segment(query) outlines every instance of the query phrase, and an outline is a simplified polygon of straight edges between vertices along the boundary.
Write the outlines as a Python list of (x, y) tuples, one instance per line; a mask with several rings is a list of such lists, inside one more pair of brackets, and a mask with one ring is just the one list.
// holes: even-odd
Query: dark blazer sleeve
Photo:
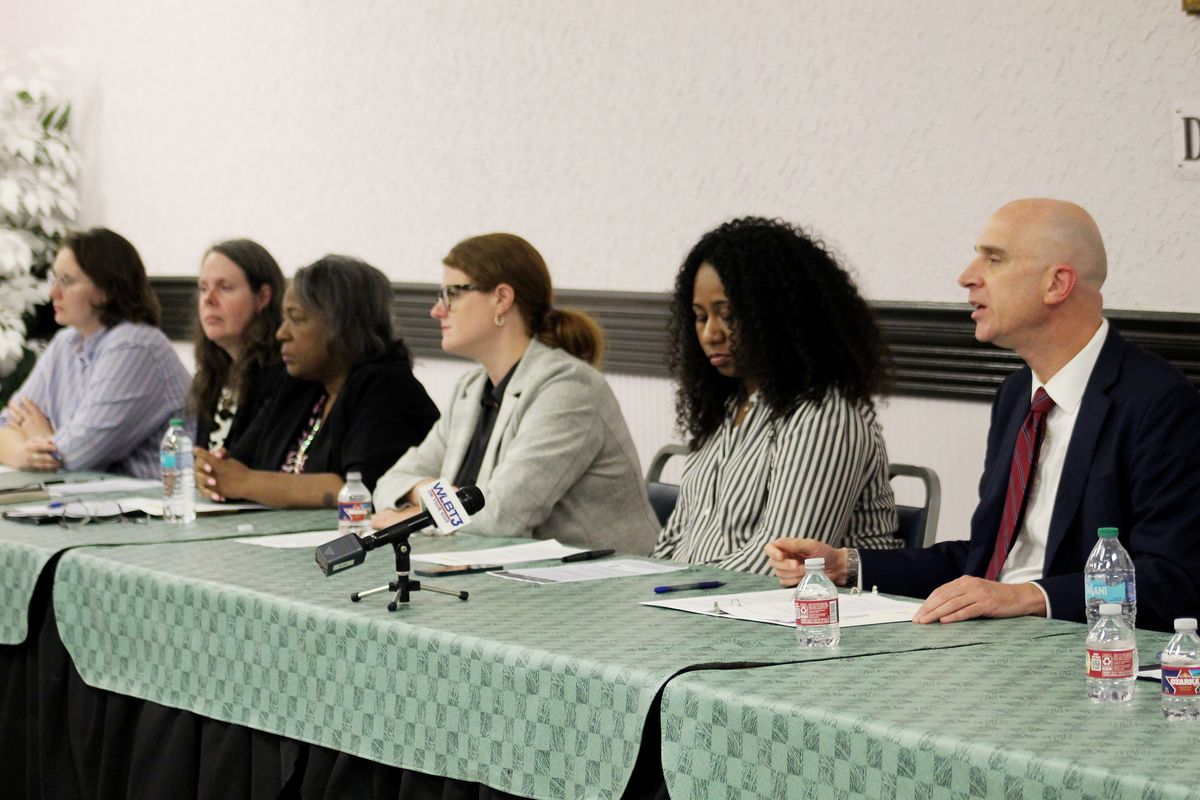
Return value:
[(403, 453), (423, 440), (439, 415), (436, 406), (407, 366), (367, 364), (360, 368), (361, 373), (339, 401), (346, 400), (339, 422), (341, 441), (337, 454), (332, 453), (326, 471), (335, 471), (344, 476), (348, 471), (359, 471), (367, 488), (373, 491), (380, 476), (396, 462)]
[(1027, 367), (1009, 376), (998, 391), (992, 405), (983, 472), (979, 484), (979, 500), (971, 521), (970, 539), (941, 542), (926, 548), (907, 548), (896, 550), (860, 550), (862, 584), (868, 588), (875, 586), (885, 592), (923, 599), (940, 585), (967, 574), (982, 574), (993, 548), (1003, 506), (1013, 442), (1020, 423), (1028, 411), (1031, 376)]

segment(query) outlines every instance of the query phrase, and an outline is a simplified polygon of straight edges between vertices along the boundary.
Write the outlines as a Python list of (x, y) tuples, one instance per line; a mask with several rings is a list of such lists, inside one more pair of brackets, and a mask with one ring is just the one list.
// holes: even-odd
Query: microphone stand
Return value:
[(424, 585), (419, 581), (410, 579), (410, 545), (408, 539), (409, 534), (405, 533), (395, 541), (391, 542), (394, 551), (396, 579), (385, 585), (352, 594), (350, 598), (353, 602), (359, 602), (362, 598), (386, 591), (392, 591), (396, 593), (387, 606), (389, 612), (395, 612), (401, 604), (407, 605), (410, 600), (410, 593), (424, 590), (458, 597), (461, 601), (467, 601), (470, 593), (431, 585)]

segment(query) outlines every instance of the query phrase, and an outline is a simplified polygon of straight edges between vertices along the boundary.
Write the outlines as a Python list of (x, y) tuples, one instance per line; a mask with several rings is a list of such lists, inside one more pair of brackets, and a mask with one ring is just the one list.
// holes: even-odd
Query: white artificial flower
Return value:
[(74, 186), (80, 166), (69, 130), (61, 131), (43, 124), (43, 119), (59, 119), (65, 104), (55, 93), (55, 71), (39, 64), (36, 75), (26, 78), (15, 73), (0, 59), (0, 378), (12, 372), (30, 346), (25, 339), (24, 315), (47, 301), (49, 284), (33, 276), (33, 270), (48, 268), (68, 225), (78, 216), (80, 198)]

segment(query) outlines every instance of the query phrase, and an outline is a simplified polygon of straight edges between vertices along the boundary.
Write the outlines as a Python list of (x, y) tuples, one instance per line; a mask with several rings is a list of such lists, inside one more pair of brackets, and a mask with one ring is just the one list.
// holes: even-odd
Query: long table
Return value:
[[(350, 603), (351, 592), (387, 581), (393, 574), (390, 553), (374, 553), (364, 566), (324, 579), (313, 563), (312, 550), (276, 550), (224, 540), (71, 551), (60, 562), (54, 588), (54, 609), (63, 641), (83, 679), (91, 686), (412, 770), (468, 781), (535, 798), (618, 797), (626, 789), (657, 694), (673, 677), (689, 670), (819, 662), (1001, 641), (1023, 642), (1076, 630), (1068, 623), (1028, 619), (935, 626), (888, 625), (847, 631), (841, 647), (823, 652), (799, 648), (789, 628), (741, 623), (640, 606), (661, 576), (539, 586), (478, 575), (434, 580), (471, 592), (468, 603), (431, 593), (414, 594), (411, 606), (390, 614), (382, 597)], [(722, 578), (731, 592), (773, 588), (771, 579), (696, 567), (670, 575), (671, 583)], [(465, 535), (453, 538), (414, 537), (414, 551), (489, 546), (493, 541)]]
[[(29, 796), (55, 796), (28, 773), (67, 771), (75, 776), (68, 796), (103, 796), (89, 786), (136, 797), (140, 786), (171, 786), (199, 797), (330, 796), (357, 794), (399, 796), (369, 785), (402, 774), (404, 784), (444, 778), (495, 789), (497, 794), (544, 798), (651, 796), (664, 775), (673, 797), (862, 794), (881, 788), (897, 796), (942, 796), (945, 769), (956, 775), (950, 796), (994, 795), (1003, 769), (978, 776), (972, 749), (942, 752), (934, 780), (916, 783), (905, 773), (916, 754), (883, 758), (885, 745), (857, 729), (877, 718), (916, 732), (918, 754), (943, 721), (965, 740), (988, 739), (974, 724), (959, 673), (988, 686), (971, 654), (1023, 653), (1033, 660), (1081, 648), (1083, 626), (1041, 619), (987, 620), (944, 626), (888, 625), (844, 630), (841, 646), (831, 651), (799, 648), (790, 629), (643, 607), (661, 576), (542, 586), (514, 583), (484, 575), (424, 580), (471, 591), (469, 602), (423, 591), (405, 608), (390, 614), (381, 595), (350, 603), (350, 593), (393, 578), (391, 553), (374, 552), (363, 566), (325, 579), (313, 563), (312, 550), (269, 549), (229, 540), (250, 520), (257, 534), (332, 527), (327, 512), (271, 512), (201, 521), (194, 527), (105, 524), (67, 530), (0, 522), (0, 556), (5, 580), (19, 578), (37, 589), (4, 595), (0, 616), (31, 621), (30, 642), (0, 649), (0, 667), (12, 655), (30, 701), (4, 703), (5, 736), (21, 739), (0, 757), (0, 779), (7, 785), (24, 764)], [(696, 567), (668, 576), (671, 583), (721, 578), (728, 592), (775, 588), (771, 579)], [(884, 679), (888, 688), (862, 702), (862, 717), (845, 730), (834, 704), (848, 687), (873, 686)], [(461, 534), (452, 538), (413, 536), (415, 552), (492, 546), (498, 540)], [(1047, 688), (1082, 686), (1076, 675), (1046, 676)], [(17, 717), (33, 721), (24, 735), (10, 726)], [(358, 782), (338, 779), (337, 772), (369, 774)], [(921, 713), (911, 713), (910, 697), (925, 697)], [(65, 738), (70, 757), (52, 760)]]

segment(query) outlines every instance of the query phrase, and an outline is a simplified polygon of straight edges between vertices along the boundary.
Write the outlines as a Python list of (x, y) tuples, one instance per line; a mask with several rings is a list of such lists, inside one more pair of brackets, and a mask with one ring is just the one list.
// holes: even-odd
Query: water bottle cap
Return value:
[(351, 481), (361, 481), (361, 473), (357, 471), (348, 472), (346, 477), (348, 482)]
[(1174, 622), (1175, 629), (1178, 631), (1184, 631), (1188, 630), (1195, 631), (1197, 628), (1197, 618), (1177, 618)]
[(823, 570), (825, 563), (825, 559), (822, 557), (805, 558), (805, 566), (806, 570), (811, 569), (819, 569)]
[(1098, 538), (1117, 538), (1119, 534), (1118, 528), (1112, 527), (1103, 527), (1098, 529)]
[(182, 427), (184, 421), (180, 418), (171, 418), (169, 422), (170, 427)]
[(1099, 607), (1099, 613), (1104, 616), (1120, 615), (1121, 611), (1121, 605), (1117, 603), (1102, 603)]

